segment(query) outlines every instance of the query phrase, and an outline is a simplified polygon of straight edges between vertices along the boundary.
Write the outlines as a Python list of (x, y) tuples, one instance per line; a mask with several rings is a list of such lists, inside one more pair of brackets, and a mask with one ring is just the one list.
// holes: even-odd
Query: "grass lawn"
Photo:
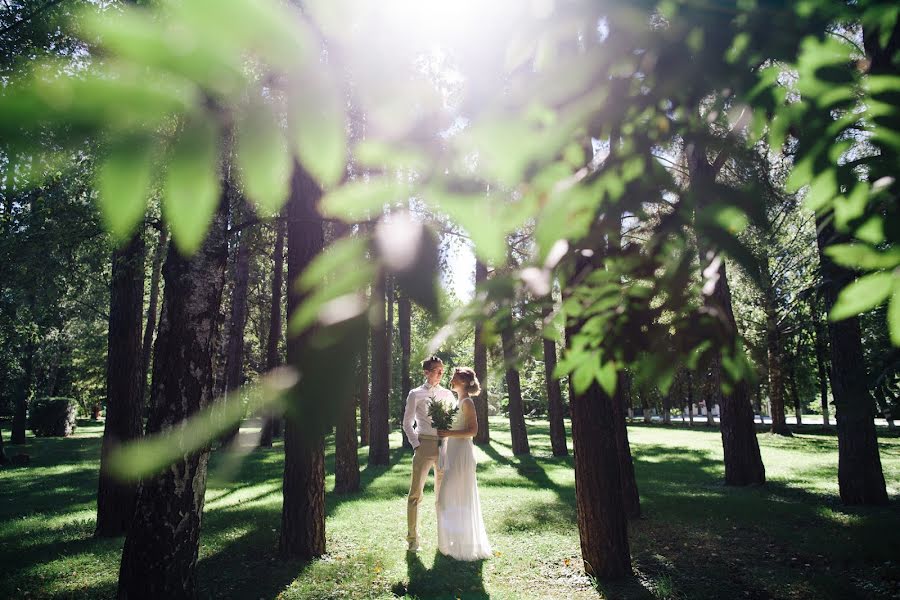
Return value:
[[(437, 555), (433, 492), (429, 483), (422, 514), (423, 551), (413, 556), (404, 552), (405, 513), (411, 454), (399, 449), (399, 433), (392, 435), (391, 465), (367, 468), (365, 448), (360, 452), (363, 492), (349, 496), (327, 495), (328, 555), (309, 564), (280, 560), (275, 554), (281, 507), (282, 447), (253, 451), (238, 465), (219, 453), (212, 458), (198, 569), (200, 598), (547, 598), (883, 598), (900, 597), (900, 438), (881, 436), (881, 458), (892, 502), (888, 508), (846, 510), (837, 499), (837, 437), (810, 433), (785, 439), (765, 434), (759, 436), (769, 483), (756, 489), (732, 489), (722, 486), (721, 443), (718, 432), (695, 425), (694, 429), (639, 425), (629, 427), (644, 517), (631, 526), (631, 539), (635, 578), (615, 585), (598, 585), (583, 575), (575, 516), (572, 458), (556, 459), (550, 454), (548, 426), (545, 421), (528, 421), (533, 457), (513, 458), (508, 429), (501, 418), (491, 418), (493, 443), (479, 450), (479, 484), (486, 525), (496, 556), (484, 562), (462, 563)], [(93, 540), (101, 424), (84, 422), (69, 439), (30, 439), (24, 448), (9, 446), (8, 422), (4, 424), (7, 455), (24, 451), (31, 455), (30, 467), (0, 469), (0, 598), (114, 598), (122, 539)], [(333, 467), (333, 450), (326, 468)]]

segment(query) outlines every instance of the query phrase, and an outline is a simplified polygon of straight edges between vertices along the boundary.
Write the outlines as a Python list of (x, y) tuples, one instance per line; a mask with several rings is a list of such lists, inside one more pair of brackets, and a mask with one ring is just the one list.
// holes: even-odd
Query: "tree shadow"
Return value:
[(396, 589), (401, 586), (395, 586), (394, 595), (406, 595), (416, 598), (445, 598), (486, 599), (490, 597), (484, 587), (483, 574), (484, 560), (470, 561), (460, 561), (436, 551), (432, 569), (426, 568), (418, 553), (407, 552), (406, 558), (409, 582), (404, 589)]

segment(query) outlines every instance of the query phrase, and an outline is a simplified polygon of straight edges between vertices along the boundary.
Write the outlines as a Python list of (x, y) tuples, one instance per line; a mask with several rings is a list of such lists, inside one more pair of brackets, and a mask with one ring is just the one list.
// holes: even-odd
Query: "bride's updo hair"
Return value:
[(480, 383), (473, 369), (466, 367), (459, 367), (454, 370), (454, 378), (459, 378), (465, 385), (465, 391), (468, 396), (475, 397), (479, 395), (481, 391)]

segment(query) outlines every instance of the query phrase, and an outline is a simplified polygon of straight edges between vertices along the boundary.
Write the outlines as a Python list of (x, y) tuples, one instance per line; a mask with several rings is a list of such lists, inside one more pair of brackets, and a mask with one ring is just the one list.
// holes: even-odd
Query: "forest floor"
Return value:
[[(892, 502), (884, 508), (844, 508), (837, 497), (837, 440), (833, 433), (805, 433), (788, 438), (759, 434), (769, 483), (749, 490), (724, 487), (720, 434), (708, 428), (635, 424), (629, 428), (644, 516), (630, 526), (634, 577), (614, 585), (594, 582), (583, 574), (576, 523), (573, 459), (551, 457), (547, 422), (529, 419), (531, 457), (512, 457), (508, 426), (499, 418), (490, 419), (492, 443), (478, 450), (480, 498), (495, 556), (483, 562), (463, 563), (437, 555), (433, 494), (430, 482), (421, 514), (422, 552), (405, 553), (406, 501), (412, 454), (399, 448), (399, 432), (393, 432), (390, 466), (367, 467), (365, 448), (360, 451), (363, 491), (346, 497), (333, 494), (333, 474), (327, 480), (327, 556), (308, 564), (278, 559), (275, 552), (281, 509), (282, 447), (250, 451), (239, 464), (218, 452), (212, 458), (198, 568), (200, 598), (296, 599), (349, 598), (756, 598), (888, 598), (900, 595), (900, 438), (881, 435), (881, 458)], [(0, 598), (114, 598), (122, 539), (93, 539), (101, 424), (84, 420), (74, 436), (66, 439), (29, 439), (25, 447), (9, 446), (9, 422), (3, 423), (7, 454), (30, 453), (31, 466), (0, 469)], [(333, 447), (326, 468), (333, 473)]]

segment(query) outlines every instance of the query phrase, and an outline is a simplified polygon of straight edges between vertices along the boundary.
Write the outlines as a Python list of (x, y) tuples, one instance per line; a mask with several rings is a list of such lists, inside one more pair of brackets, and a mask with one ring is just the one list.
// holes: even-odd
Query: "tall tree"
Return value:
[[(248, 312), (247, 299), (249, 279), (250, 239), (251, 233), (248, 228), (244, 228), (239, 233), (234, 264), (233, 285), (226, 348), (224, 380), (224, 394), (229, 394), (240, 388), (243, 382), (244, 344), (244, 336)], [(222, 436), (221, 441), (222, 445), (230, 444), (237, 439), (240, 426), (240, 420), (234, 426)], [(230, 398), (226, 397), (225, 402), (241, 402), (240, 398), (236, 397)]]
[[(474, 443), (481, 445), (489, 443), (490, 439), (488, 416), (488, 397), (487, 346), (483, 338), (483, 325), (480, 321), (475, 324), (474, 338), (473, 359), (475, 373), (481, 384), (481, 393), (473, 401), (475, 406), (478, 425), (478, 431), (474, 438)], [(477, 259), (475, 267), (475, 284), (476, 288), (487, 280), (488, 273), (487, 264)]]
[[(229, 187), (226, 180), (225, 190), (201, 248), (189, 259), (171, 245), (162, 271), (165, 283), (159, 329), (155, 343), (151, 395), (151, 410), (146, 432), (154, 433), (173, 428), (212, 401), (212, 338), (223, 290), (227, 255), (226, 232)], [(185, 455), (164, 471), (141, 482), (134, 516), (123, 549), (119, 574), (118, 598), (143, 598), (150, 597), (187, 598), (196, 595), (196, 567), (209, 452), (207, 448)]]
[[(626, 406), (630, 404), (631, 386), (631, 377), (626, 371), (620, 371), (617, 376), (617, 383), (615, 393), (612, 399), (613, 415), (624, 509), (628, 518), (633, 519), (639, 518), (641, 514), (640, 502), (628, 436), (626, 418)], [(608, 237), (607, 254), (612, 257), (622, 251), (622, 213), (618, 210), (613, 210), (610, 216), (612, 228)]]
[[(358, 491), (360, 486), (356, 415), (356, 403), (355, 398), (351, 397), (334, 398), (339, 405), (335, 435), (335, 483), (334, 490), (338, 493), (350, 493)], [(349, 227), (340, 222), (334, 225), (334, 235), (336, 239), (349, 235)]]
[(515, 364), (516, 358), (515, 341), (511, 324), (506, 323), (501, 330), (502, 351), (506, 365), (505, 375), (506, 379), (508, 396), (508, 407), (513, 455), (519, 455), (531, 454), (527, 434), (521, 390), (520, 376)]
[[(403, 290), (401, 290), (398, 297), (398, 332), (400, 340), (401, 352), (401, 393), (400, 398), (406, 399), (411, 388), (410, 360), (411, 350), (411, 302), (407, 293)], [(411, 449), (412, 447), (401, 427), (401, 435), (404, 448)], [(400, 418), (402, 423), (402, 412), (405, 407), (403, 401), (399, 404), (401, 409)]]
[[(282, 517), (279, 549), (282, 554), (308, 560), (322, 555), (325, 551), (325, 504), (324, 435), (304, 430), (297, 414), (285, 420), (284, 448), (285, 456)], [(291, 181), (291, 191), (287, 207), (287, 225), (288, 315), (293, 315), (308, 294), (299, 290), (295, 284), (303, 271), (322, 250), (324, 243), (323, 222), (318, 212), (318, 203), (323, 191), (301, 165), (295, 165)], [(310, 333), (308, 329), (304, 334), (289, 336), (287, 348), (287, 362), (292, 365), (302, 364), (305, 353), (310, 351), (307, 347)]]
[(149, 384), (148, 378), (152, 354), (153, 340), (157, 325), (159, 292), (162, 266), (168, 241), (168, 226), (164, 224), (160, 227), (159, 236), (151, 267), (151, 281), (142, 348), (143, 354), (141, 382), (142, 388), (142, 397)]
[(385, 305), (386, 283), (384, 275), (380, 275), (372, 291), (373, 305), (380, 321), (372, 326), (372, 390), (369, 413), (369, 456), (368, 460), (370, 465), (389, 465), (389, 406), (388, 402), (390, 386), (390, 359), (388, 326), (385, 319)]
[(818, 307), (818, 302), (811, 295), (809, 305), (815, 340), (814, 342), (816, 359), (821, 407), (823, 418), (823, 425), (827, 426), (830, 425), (828, 394), (828, 376), (827, 357), (828, 349), (827, 334), (825, 333)]
[[(557, 362), (556, 345), (554, 340), (543, 337), (543, 348), (546, 386), (547, 390), (551, 445), (553, 456), (568, 456), (566, 441), (565, 427), (563, 417), (563, 406), (560, 380), (554, 376)], [(550, 306), (543, 306), (542, 315), (545, 321), (550, 317), (552, 310)]]
[[(742, 380), (735, 383), (730, 393), (721, 395), (720, 414), (720, 430), (723, 443), (726, 484), (740, 486), (761, 484), (765, 482), (765, 470), (761, 457), (753, 419), (753, 411), (747, 382)], [(698, 244), (701, 268), (715, 280), (712, 290), (704, 295), (704, 305), (719, 318), (726, 329), (731, 348), (736, 348), (738, 335), (727, 278), (725, 261), (713, 254), (712, 247), (698, 231)], [(724, 163), (726, 154), (721, 152), (714, 162), (709, 162), (705, 145), (695, 140), (688, 148), (688, 164), (690, 176), (690, 190), (695, 199), (697, 211), (701, 212), (714, 201), (715, 180)], [(721, 370), (721, 360), (714, 363), (714, 369)], [(718, 266), (712, 274), (712, 261), (718, 261)]]
[[(624, 505), (616, 425), (617, 417), (613, 398), (594, 381), (582, 392), (575, 391), (570, 400), (575, 476), (577, 518), (582, 556), (587, 574), (600, 578), (622, 578), (631, 573), (631, 565), (627, 519)], [(567, 347), (571, 350), (571, 341), (583, 325), (582, 321), (567, 324), (566, 333)], [(587, 258), (580, 257), (575, 268), (576, 274), (588, 272), (594, 268)]]
[[(266, 371), (272, 370), (279, 365), (279, 360), (278, 348), (282, 333), (281, 318), (282, 309), (281, 304), (281, 296), (283, 284), (284, 242), (285, 220), (280, 218), (275, 222), (276, 234), (276, 239), (273, 251), (273, 274), (271, 294), (269, 329), (266, 350)], [(267, 415), (264, 420), (260, 441), (260, 447), (272, 447), (276, 424), (281, 418), (271, 415)]]
[(370, 430), (369, 419), (370, 396), (369, 392), (370, 356), (370, 346), (371, 328), (368, 328), (363, 339), (363, 349), (357, 367), (357, 388), (359, 412), (359, 428), (360, 446), (364, 447), (369, 445), (369, 434)]
[(138, 230), (126, 244), (113, 252), (108, 335), (107, 382), (107, 410), (101, 449), (100, 472), (97, 503), (96, 535), (106, 537), (118, 536), (126, 533), (133, 515), (137, 489), (135, 484), (121, 482), (107, 474), (107, 463), (110, 452), (123, 443), (141, 436), (142, 431), (143, 387), (143, 358), (141, 350), (141, 335), (144, 279), (144, 245), (142, 233)]
[(785, 436), (792, 436), (791, 432), (786, 423), (784, 395), (785, 386), (784, 381), (784, 356), (782, 336), (779, 325), (779, 318), (776, 294), (769, 264), (769, 254), (768, 249), (764, 244), (759, 253), (760, 279), (760, 284), (766, 321), (765, 331), (767, 358), (768, 391), (771, 409), (771, 433)]
[[(867, 386), (867, 375), (861, 340), (859, 318), (853, 317), (839, 321), (829, 321), (828, 327), (831, 371), (831, 385), (835, 406), (839, 449), (838, 478), (841, 501), (849, 505), (875, 505), (886, 504), (888, 500), (878, 447), (874, 418), (874, 402)], [(827, 245), (837, 242), (848, 242), (847, 236), (837, 234), (831, 222), (819, 218), (817, 240), (822, 280), (822, 290), (826, 309), (830, 312), (836, 301), (840, 290), (854, 279), (853, 273), (835, 263), (824, 251)]]

